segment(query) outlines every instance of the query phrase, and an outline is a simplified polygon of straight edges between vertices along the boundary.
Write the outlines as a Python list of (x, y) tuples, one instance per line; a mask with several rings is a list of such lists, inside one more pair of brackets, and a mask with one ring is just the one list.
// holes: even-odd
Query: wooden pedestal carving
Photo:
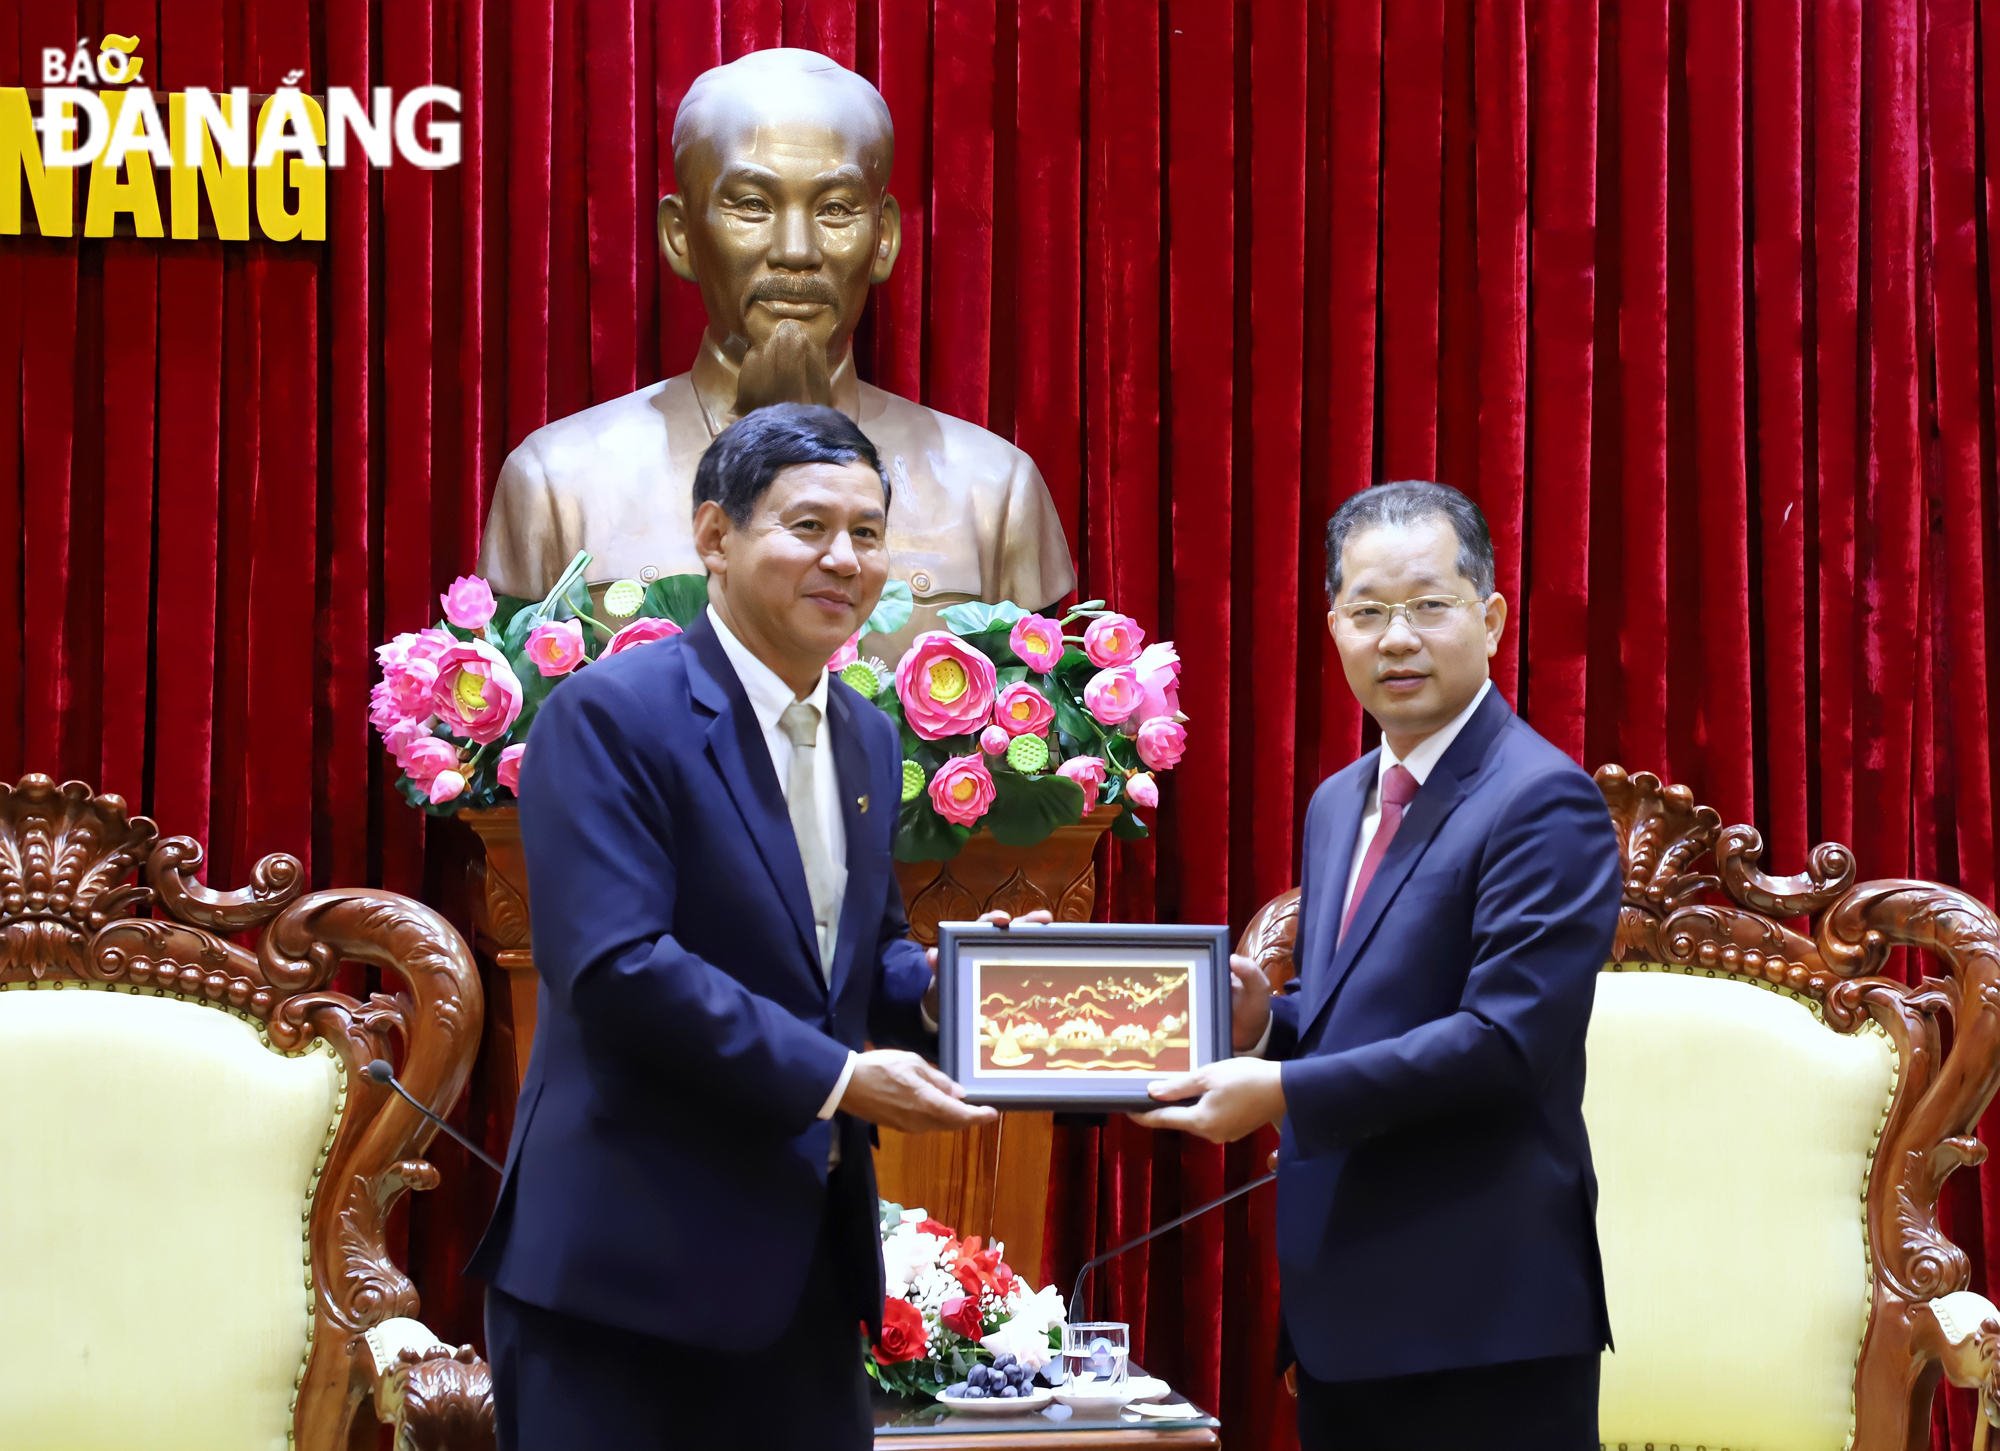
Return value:
[(471, 864), (476, 951), (504, 972), (513, 1033), (514, 1066), (513, 1081), (516, 1091), (527, 1066), (536, 1025), (538, 981), (530, 949), (528, 882), (519, 827), (518, 807), (496, 807), (481, 810), (467, 809), (458, 814), (479, 837), (485, 855)]
[[(1009, 1112), (994, 1126), (955, 1133), (912, 1136), (883, 1129), (876, 1159), (879, 1192), (886, 1200), (923, 1208), (961, 1233), (1004, 1241), (1009, 1265), (1039, 1284), (1053, 1133), (1050, 1113)], [(990, 909), (1020, 914), (1045, 908), (1059, 921), (1088, 921), (1095, 902), (1094, 848), (1121, 808), (1105, 805), (1031, 848), (1009, 848), (981, 831), (951, 861), (896, 864), (914, 936), (928, 946), (936, 943), (938, 922), (972, 920)]]
[[(1047, 1113), (1008, 1113), (996, 1126), (950, 1135), (909, 1136), (883, 1129), (876, 1164), (881, 1196), (907, 1206), (921, 1206), (962, 1233), (1005, 1241), (1010, 1264), (1032, 1280), (1039, 1280), (1052, 1140), (1052, 1119)], [(953, 861), (896, 864), (915, 937), (934, 945), (939, 921), (972, 919), (994, 908), (1018, 914), (1046, 908), (1060, 921), (1089, 921), (1095, 900), (1094, 848), (1121, 808), (1101, 807), (1032, 848), (1006, 848), (984, 833), (976, 834)], [(529, 1058), (536, 1023), (538, 982), (531, 954), (527, 875), (516, 807), (499, 807), (458, 813), (479, 837), (485, 856), (472, 864), (475, 942), (479, 954), (505, 974), (513, 1042), (512, 1080), (516, 1090)]]

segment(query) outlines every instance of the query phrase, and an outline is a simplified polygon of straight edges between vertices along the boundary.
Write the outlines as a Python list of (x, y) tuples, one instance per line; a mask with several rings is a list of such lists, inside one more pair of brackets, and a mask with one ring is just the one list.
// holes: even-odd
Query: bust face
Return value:
[(762, 345), (786, 322), (797, 323), (814, 346), (835, 362), (843, 355), (873, 283), (887, 279), (900, 243), (899, 215), (885, 188), (894, 150), (885, 110), (868, 83), (822, 59), (779, 60), (806, 52), (772, 52), (754, 66), (741, 62), (706, 73), (691, 93), (676, 126), (676, 166), (681, 190), (660, 204), (662, 247), (675, 272), (700, 286), (711, 335), (734, 362)]

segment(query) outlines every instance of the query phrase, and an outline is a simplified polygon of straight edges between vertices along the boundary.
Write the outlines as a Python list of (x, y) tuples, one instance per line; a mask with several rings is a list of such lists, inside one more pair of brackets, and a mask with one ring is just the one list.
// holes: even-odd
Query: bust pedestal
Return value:
[[(1053, 1134), (1050, 1114), (1013, 1112), (994, 1125), (953, 1134), (905, 1135), (884, 1128), (876, 1158), (879, 1193), (890, 1201), (923, 1208), (961, 1233), (1004, 1241), (1009, 1262), (1032, 1281), (1039, 1281)], [(1095, 898), (1094, 850), (1121, 807), (1100, 806), (1074, 825), (1063, 827), (1033, 848), (1006, 848), (984, 832), (975, 834), (952, 861), (896, 864), (915, 937), (934, 945), (940, 920), (970, 920), (994, 908), (1017, 914), (1046, 908), (1060, 921), (1089, 921)], [(492, 988), (504, 981), (514, 1062), (482, 1065), (481, 1071), (518, 1089), (531, 1050), (537, 1014), (537, 980), (530, 946), (528, 882), (517, 807), (499, 807), (458, 813), (478, 836), (484, 852), (470, 864), (476, 951)]]

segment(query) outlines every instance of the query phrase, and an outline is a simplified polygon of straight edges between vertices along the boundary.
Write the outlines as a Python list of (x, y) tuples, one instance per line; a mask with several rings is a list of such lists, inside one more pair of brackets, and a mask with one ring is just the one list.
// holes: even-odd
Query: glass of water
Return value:
[(1095, 1384), (1112, 1384), (1126, 1380), (1129, 1351), (1129, 1324), (1122, 1322), (1085, 1322), (1066, 1325), (1063, 1334), (1062, 1351), (1063, 1367), (1072, 1383)]

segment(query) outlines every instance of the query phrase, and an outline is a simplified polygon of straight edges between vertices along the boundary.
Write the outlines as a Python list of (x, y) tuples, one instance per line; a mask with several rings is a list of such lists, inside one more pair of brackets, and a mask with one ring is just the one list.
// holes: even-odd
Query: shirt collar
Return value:
[(1422, 785), (1491, 690), (1492, 682), (1490, 676), (1482, 685), (1470, 703), (1446, 725), (1414, 746), (1407, 758), (1398, 760), (1385, 740), (1378, 755), (1378, 785), (1390, 767), (1400, 764)]
[[(776, 726), (784, 712), (796, 699), (791, 687), (735, 637), (713, 606), (707, 606), (708, 617), (727, 656), (738, 677), (761, 728), (767, 733)], [(828, 673), (822, 669), (812, 690), (803, 700), (816, 708), (824, 720), (828, 693)]]

